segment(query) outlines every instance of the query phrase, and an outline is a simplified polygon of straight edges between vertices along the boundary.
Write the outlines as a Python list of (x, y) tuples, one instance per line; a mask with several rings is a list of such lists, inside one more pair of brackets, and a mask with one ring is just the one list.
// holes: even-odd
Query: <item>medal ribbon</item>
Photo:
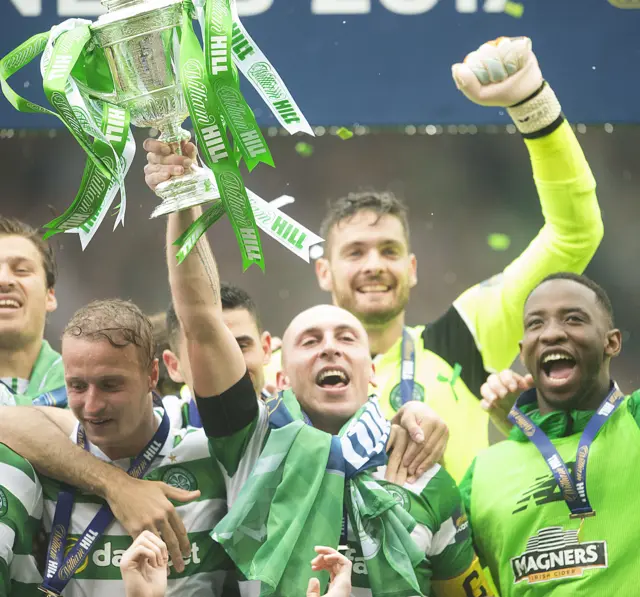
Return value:
[[(61, 595), (64, 589), (90, 552), (94, 543), (105, 531), (114, 518), (109, 506), (105, 503), (101, 508), (65, 558), (65, 551), (74, 501), (73, 488), (64, 485), (58, 496), (46, 558), (45, 578), (40, 589), (49, 595)], [(140, 454), (135, 458), (127, 472), (130, 476), (139, 479), (145, 475), (166, 441), (170, 430), (170, 420), (165, 410), (157, 431)], [(79, 425), (76, 442), (83, 449), (89, 451), (89, 445), (84, 428)]]
[(614, 382), (609, 393), (600, 405), (586, 426), (579, 441), (576, 458), (575, 471), (575, 476), (572, 476), (566, 464), (549, 438), (530, 418), (520, 410), (519, 406), (532, 400), (535, 395), (535, 389), (524, 393), (516, 402), (509, 414), (508, 419), (519, 427), (522, 431), (536, 447), (544, 458), (553, 475), (562, 495), (570, 511), (570, 518), (582, 518), (596, 515), (588, 499), (586, 481), (587, 463), (591, 446), (600, 430), (624, 400), (625, 396)]
[(400, 392), (402, 406), (413, 399), (415, 379), (415, 346), (413, 338), (405, 326), (403, 329), (403, 336), (401, 346), (401, 358)]

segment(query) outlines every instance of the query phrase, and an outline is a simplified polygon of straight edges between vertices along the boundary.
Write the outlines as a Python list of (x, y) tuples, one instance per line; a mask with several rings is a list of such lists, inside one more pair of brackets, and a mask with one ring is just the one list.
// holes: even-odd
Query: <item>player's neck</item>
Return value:
[(29, 379), (42, 346), (42, 338), (40, 337), (33, 341), (18, 348), (14, 347), (6, 348), (0, 346), (0, 377), (6, 378), (11, 377)]
[(330, 416), (326, 416), (320, 413), (315, 413), (313, 414), (307, 413), (314, 428), (321, 430), (332, 435), (339, 435), (339, 433), (342, 428), (349, 419), (347, 418), (338, 418)]
[(572, 400), (566, 405), (558, 405), (549, 401), (539, 392), (537, 393), (539, 413), (544, 415), (554, 411), (561, 411), (568, 412), (572, 410), (585, 411), (595, 411), (609, 394), (611, 390), (611, 383), (608, 372), (589, 388), (583, 391), (581, 395)]
[(141, 453), (153, 437), (159, 426), (159, 423), (155, 416), (152, 406), (150, 406), (144, 418), (134, 432), (130, 436), (130, 440), (124, 441), (119, 446), (110, 446), (107, 448), (101, 448), (105, 455), (114, 461), (126, 458), (135, 458)]
[(390, 321), (380, 325), (365, 325), (368, 336), (371, 354), (373, 356), (386, 353), (401, 337), (405, 321), (405, 313), (403, 311)]

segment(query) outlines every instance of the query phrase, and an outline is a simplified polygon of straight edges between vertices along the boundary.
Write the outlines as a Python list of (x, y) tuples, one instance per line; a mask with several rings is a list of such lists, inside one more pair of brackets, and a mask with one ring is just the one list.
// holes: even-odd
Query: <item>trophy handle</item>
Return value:
[(106, 93), (97, 91), (85, 85), (80, 81), (74, 78), (74, 81), (81, 92), (86, 95), (112, 104), (117, 105), (118, 104), (116, 92)]

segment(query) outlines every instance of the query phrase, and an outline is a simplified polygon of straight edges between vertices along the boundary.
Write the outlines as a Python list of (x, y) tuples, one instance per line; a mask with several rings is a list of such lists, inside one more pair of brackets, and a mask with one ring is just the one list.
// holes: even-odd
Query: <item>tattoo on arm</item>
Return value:
[(194, 249), (199, 258), (210, 285), (213, 295), (214, 304), (218, 304), (220, 299), (219, 292), (219, 277), (213, 255), (208, 244), (205, 239), (205, 242), (198, 242)]

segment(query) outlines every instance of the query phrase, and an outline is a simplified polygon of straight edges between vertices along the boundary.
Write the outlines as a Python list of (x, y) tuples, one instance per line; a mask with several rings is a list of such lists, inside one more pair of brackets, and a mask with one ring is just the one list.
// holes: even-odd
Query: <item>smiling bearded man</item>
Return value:
[(508, 440), (479, 453), (461, 485), (478, 553), (487, 565), (503, 597), (519, 597), (593, 595), (600, 597), (637, 594), (640, 580), (635, 554), (636, 538), (634, 531), (640, 521), (634, 497), (640, 490), (636, 466), (640, 459), (640, 390), (626, 398), (610, 377), (610, 361), (621, 351), (621, 333), (614, 326), (613, 311), (605, 290), (587, 278), (566, 272), (547, 277), (528, 297), (524, 310), (524, 334), (521, 344), (521, 360), (530, 373), (526, 378), (507, 370), (491, 376), (481, 389), (484, 400), (504, 400), (517, 388), (525, 390), (508, 416), (515, 425)]

